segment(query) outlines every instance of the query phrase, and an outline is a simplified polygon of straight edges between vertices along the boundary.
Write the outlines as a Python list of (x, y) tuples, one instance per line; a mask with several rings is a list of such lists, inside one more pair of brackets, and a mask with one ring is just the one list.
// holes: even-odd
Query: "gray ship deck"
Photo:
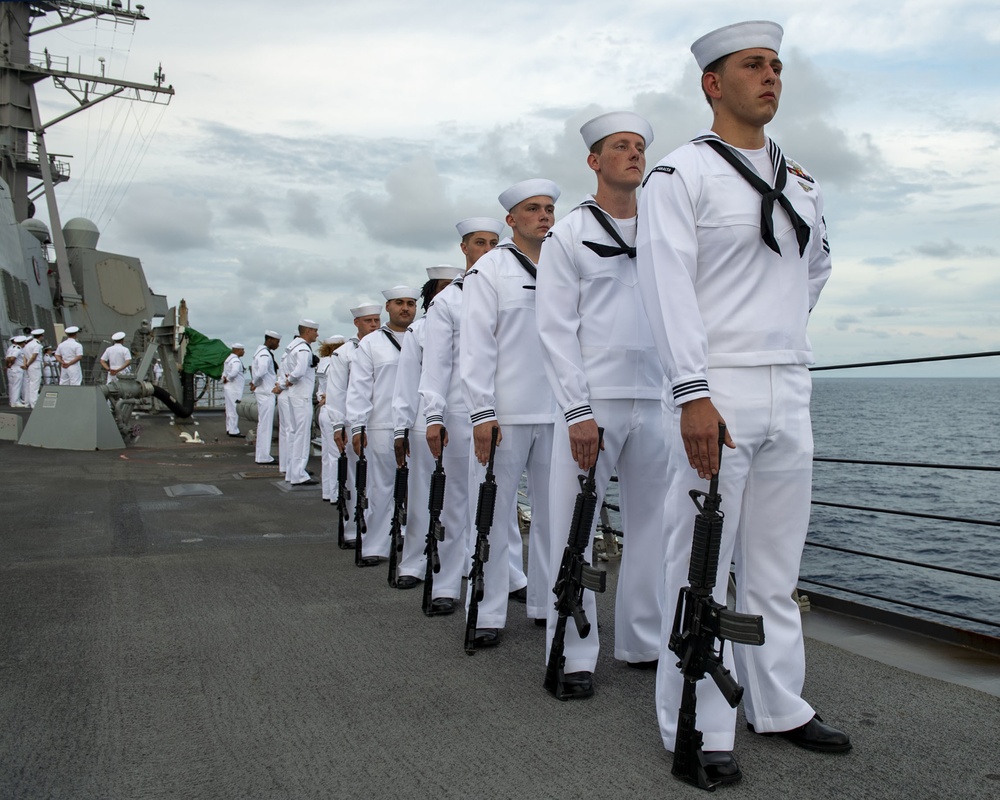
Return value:
[[(3, 643), (0, 652), (0, 797), (123, 800), (144, 798), (367, 798), (405, 795), (420, 798), (602, 798), (705, 797), (671, 778), (653, 714), (653, 674), (626, 669), (604, 653), (596, 675), (597, 695), (584, 703), (557, 703), (543, 691), (543, 633), (513, 611), (502, 647), (469, 658), (462, 651), (462, 615), (427, 620), (419, 611), (419, 591), (390, 591), (383, 569), (355, 569), (351, 553), (336, 549), (330, 507), (320, 504), (317, 488), (280, 491), (276, 468), (257, 469), (243, 440), (184, 446), (162, 419), (143, 422), (148, 432), (127, 452), (51, 452), (0, 441), (0, 470), (5, 488), (0, 583)], [(813, 612), (807, 615), (808, 676), (805, 694), (826, 718), (850, 731), (856, 747), (846, 756), (820, 756), (738, 729), (737, 752), (746, 778), (718, 791), (743, 798), (974, 798), (1000, 795), (1000, 673), (993, 659)], [(211, 483), (221, 495), (170, 498), (165, 486)], [(210, 442), (224, 432), (219, 416), (201, 415), (200, 432)], [(613, 626), (613, 584), (599, 604), (602, 629)]]

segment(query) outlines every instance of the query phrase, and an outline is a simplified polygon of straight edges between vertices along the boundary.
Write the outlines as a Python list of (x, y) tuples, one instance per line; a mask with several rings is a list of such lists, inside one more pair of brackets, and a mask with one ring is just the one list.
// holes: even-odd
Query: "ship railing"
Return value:
[[(1000, 620), (927, 605), (880, 593), (800, 575), (798, 583), (838, 593), (834, 595), (821, 594), (809, 589), (810, 602), (839, 612), (887, 623), (942, 639), (1000, 654)], [(936, 574), (959, 576), (994, 585), (1000, 583), (1000, 576), (978, 571), (924, 562), (884, 553), (855, 549), (806, 539), (806, 547), (832, 551), (877, 561), (914, 567)], [(874, 514), (892, 515), (994, 529), (1000, 528), (1000, 521), (922, 512), (912, 510), (827, 501), (814, 498), (811, 505)], [(815, 463), (845, 464), (894, 468), (999, 473), (1000, 466), (965, 464), (946, 464), (814, 456)], [(1000, 351), (982, 352), (813, 367), (814, 372), (993, 357), (1000, 356)], [(837, 595), (845, 595), (872, 600), (905, 610), (895, 611), (849, 600)], [(949, 620), (950, 625), (910, 614), (906, 610)], [(993, 635), (969, 628), (970, 624), (993, 631)]]

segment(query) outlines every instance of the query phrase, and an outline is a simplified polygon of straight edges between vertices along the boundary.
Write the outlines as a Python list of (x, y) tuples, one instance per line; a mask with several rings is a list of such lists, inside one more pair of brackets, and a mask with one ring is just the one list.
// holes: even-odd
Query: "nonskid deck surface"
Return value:
[[(523, 606), (513, 605), (501, 647), (469, 657), (462, 652), (463, 617), (427, 618), (421, 614), (419, 592), (390, 590), (383, 569), (356, 569), (351, 552), (336, 549), (331, 506), (320, 503), (318, 486), (286, 493), (261, 473), (244, 441), (219, 437), (221, 418), (202, 415), (201, 436), (211, 444), (183, 446), (164, 420), (152, 420), (138, 447), (118, 452), (55, 452), (0, 443), (5, 525), (0, 537), (3, 647), (0, 652), (0, 797), (132, 800), (139, 798), (469, 798), (616, 798), (703, 797), (702, 792), (674, 781), (658, 733), (653, 706), (654, 674), (625, 668), (610, 656), (616, 569), (612, 561), (608, 591), (599, 601), (599, 622), (605, 637), (592, 700), (559, 704), (542, 690), (544, 633), (522, 617)], [(746, 732), (740, 716), (736, 747), (744, 782), (718, 791), (744, 798), (976, 798), (1000, 794), (1000, 700), (989, 694), (898, 669), (809, 637), (806, 696), (827, 720), (851, 732), (855, 750), (846, 756), (821, 756)], [(166, 494), (167, 486), (214, 485), (222, 494)]]

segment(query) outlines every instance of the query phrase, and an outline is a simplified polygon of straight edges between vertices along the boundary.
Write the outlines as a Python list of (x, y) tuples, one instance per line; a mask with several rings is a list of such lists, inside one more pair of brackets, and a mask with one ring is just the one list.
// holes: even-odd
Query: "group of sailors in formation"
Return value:
[[(793, 595), (809, 514), (812, 450), (806, 321), (831, 270), (820, 186), (802, 167), (785, 157), (763, 129), (777, 110), (781, 87), (780, 25), (751, 21), (712, 31), (692, 45), (714, 125), (668, 155), (646, 177), (645, 150), (654, 141), (650, 123), (632, 112), (603, 113), (580, 128), (597, 190), (555, 221), (560, 188), (547, 178), (521, 181), (498, 195), (506, 219), (472, 217), (456, 224), (464, 267), (429, 267), (423, 288), (401, 285), (383, 290), (384, 304), (365, 301), (351, 309), (357, 335), (325, 339), (317, 393), (323, 450), (322, 499), (337, 501), (336, 458), (347, 450), (351, 483), (362, 446), (368, 462), (368, 507), (361, 566), (375, 566), (389, 555), (395, 469), (409, 459), (408, 528), (396, 586), (411, 589), (424, 578), (428, 483), (438, 458), (448, 476), (431, 615), (454, 613), (473, 548), (476, 496), (497, 428), (494, 470), (498, 495), (476, 633), (476, 647), (500, 645), (511, 598), (525, 602), (527, 616), (546, 629), (548, 650), (557, 624), (552, 589), (583, 474), (595, 465), (600, 503), (613, 473), (618, 475), (624, 546), (615, 608), (614, 657), (636, 668), (657, 668), (656, 710), (665, 747), (674, 749), (682, 681), (668, 647), (679, 589), (686, 584), (695, 509), (687, 494), (717, 474), (726, 519), (715, 598), (725, 604), (729, 564), (735, 562), (738, 611), (763, 616), (766, 639), (762, 646), (725, 646), (725, 662), (745, 688), (745, 711), (751, 730), (821, 752), (846, 752), (849, 736), (823, 722), (801, 696), (804, 674), (803, 630)], [(278, 362), (279, 334), (269, 330), (252, 358), (251, 384), (259, 404), (258, 464), (269, 462), (274, 405), (279, 409), (279, 466), (290, 484), (315, 483), (306, 469), (316, 366), (310, 345), (318, 338), (318, 323), (305, 318)], [(741, 771), (732, 753), (736, 713), (711, 680), (697, 684), (705, 773), (713, 784), (739, 781)], [(570, 625), (565, 644), (567, 697), (592, 696), (600, 643), (596, 625), (585, 639)], [(517, 522), (517, 488), (525, 473), (532, 512), (526, 570)], [(727, 448), (720, 471), (719, 424), (725, 422)], [(595, 595), (585, 592), (585, 610), (595, 619)], [(242, 394), (242, 368), (227, 377)]]
[[(64, 331), (64, 340), (54, 349), (44, 343), (45, 329), (31, 329), (30, 334), (12, 336), (5, 354), (8, 399), (10, 407), (34, 408), (42, 385), (81, 386), (84, 380), (83, 369), (84, 349), (78, 338), (81, 329), (77, 326), (67, 326)], [(101, 355), (99, 362), (106, 373), (109, 384), (119, 376), (131, 374), (132, 352), (122, 343), (126, 336), (125, 332), (120, 331), (112, 335), (112, 343)], [(154, 382), (158, 383), (162, 374), (162, 366), (158, 359), (153, 366)]]

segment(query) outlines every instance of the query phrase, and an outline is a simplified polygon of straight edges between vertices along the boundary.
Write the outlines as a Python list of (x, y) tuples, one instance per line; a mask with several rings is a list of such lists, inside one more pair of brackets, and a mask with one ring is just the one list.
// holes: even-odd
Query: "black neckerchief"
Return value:
[(771, 250), (782, 255), (773, 231), (773, 205), (776, 200), (789, 216), (796, 233), (800, 257), (804, 255), (811, 233), (809, 227), (797, 213), (791, 203), (782, 193), (787, 181), (787, 164), (778, 146), (768, 138), (768, 149), (775, 171), (775, 187), (771, 187), (752, 170), (748, 167), (744, 161), (717, 137), (695, 139), (695, 141), (707, 144), (734, 168), (762, 197), (760, 223), (762, 240)]
[(627, 245), (615, 227), (608, 220), (605, 214), (595, 202), (587, 201), (579, 206), (588, 208), (603, 228), (616, 243), (618, 247), (582, 240), (582, 244), (589, 248), (601, 258), (606, 258), (626, 255), (632, 259), (636, 258), (636, 247)]
[(511, 244), (499, 245), (504, 249), (509, 250), (532, 279), (537, 279), (537, 271), (536, 267), (527, 256), (520, 252), (512, 242)]
[(401, 346), (397, 340), (387, 328), (381, 328), (382, 331), (392, 344), (397, 350), (397, 351), (401, 351)]

